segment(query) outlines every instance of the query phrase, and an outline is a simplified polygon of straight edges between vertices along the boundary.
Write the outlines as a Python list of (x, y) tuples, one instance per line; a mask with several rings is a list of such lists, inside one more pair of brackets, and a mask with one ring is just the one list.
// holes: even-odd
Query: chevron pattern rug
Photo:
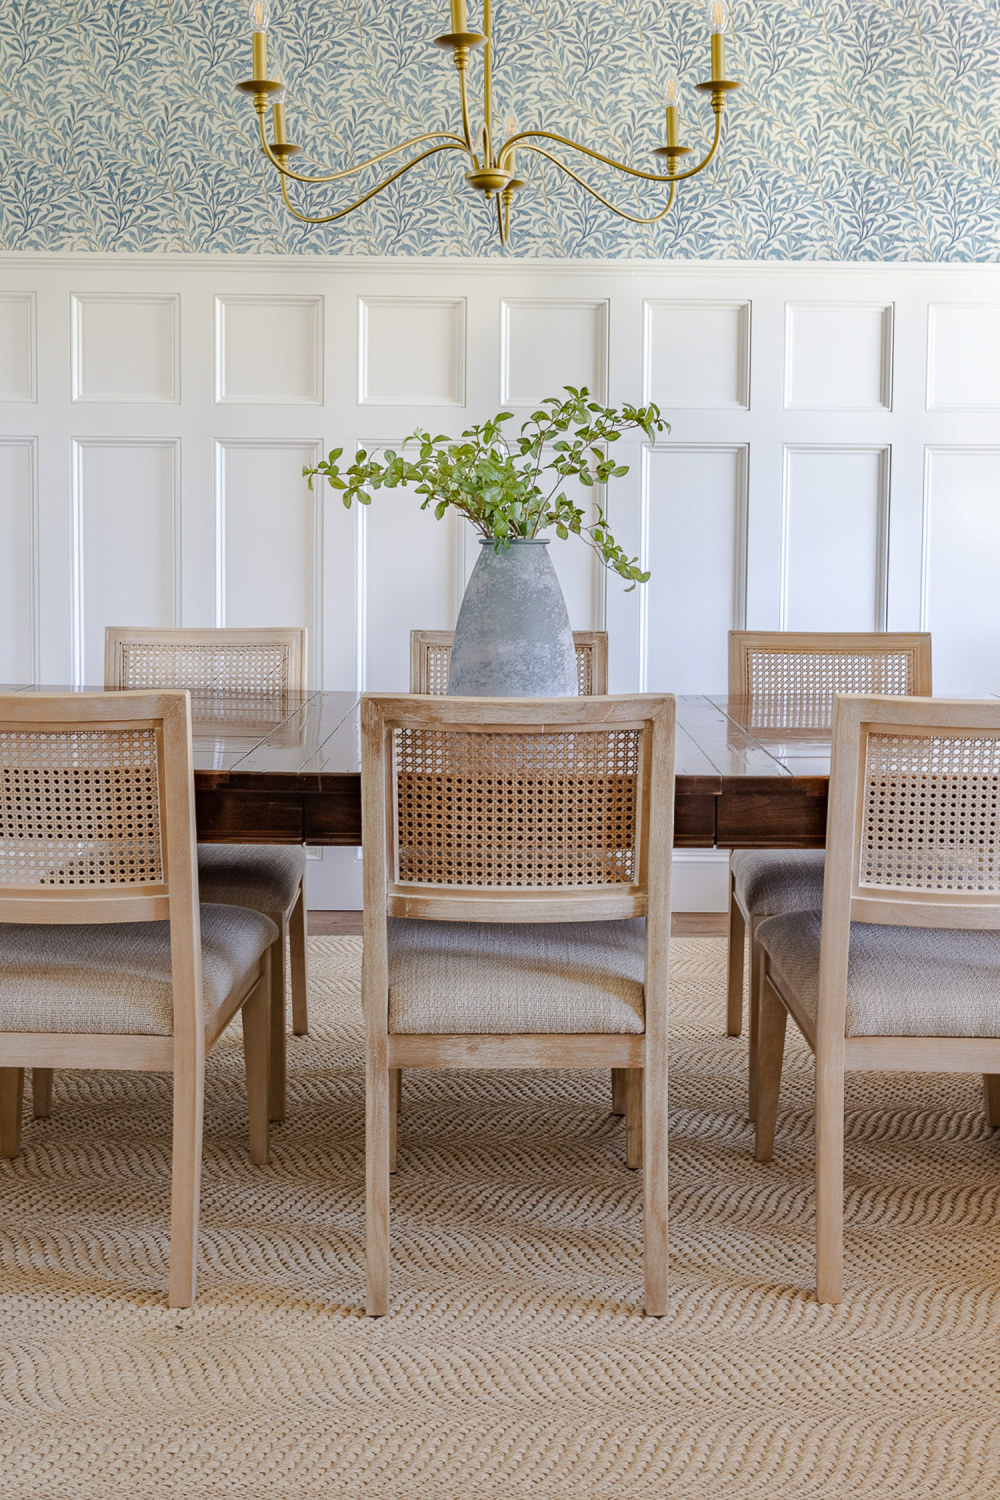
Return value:
[(143, 1075), (58, 1074), (53, 1120), (27, 1124), (22, 1157), (0, 1164), (0, 1487), (4, 1500), (357, 1497), (372, 1500), (782, 1500), (786, 1497), (988, 1497), (1000, 1490), (1000, 1138), (985, 1125), (977, 1079), (864, 1077), (848, 1085), (847, 1301), (835, 1310), (812, 1300), (811, 1097), (809, 1055), (791, 1043), (774, 1164), (755, 1165), (744, 1103), (745, 1043), (723, 1037), (725, 944), (716, 938), (673, 940), (672, 1311), (660, 1321), (641, 1315), (641, 1176), (624, 1168), (624, 1124), (610, 1115), (608, 1074), (407, 1075), (393, 1203), (394, 1286), (392, 1315), (374, 1322), (363, 1317), (363, 1084), (359, 1001), (360, 939), (312, 939), (311, 1037), (290, 1042), (289, 1120), (275, 1130), (270, 1167), (248, 1163), (238, 1031), (212, 1055), (207, 1091), (201, 1278), (197, 1307), (180, 1313), (166, 1309), (170, 1083)]

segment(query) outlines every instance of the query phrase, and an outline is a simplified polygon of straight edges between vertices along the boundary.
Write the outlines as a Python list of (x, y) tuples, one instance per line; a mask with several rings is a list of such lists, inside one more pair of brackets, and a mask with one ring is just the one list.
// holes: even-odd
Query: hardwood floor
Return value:
[[(308, 916), (308, 933), (314, 936), (337, 935), (362, 935), (362, 913), (358, 911), (309, 911)], [(728, 914), (711, 912), (713, 913), (674, 913), (672, 920), (672, 932), (674, 936), (725, 936), (728, 928)]]

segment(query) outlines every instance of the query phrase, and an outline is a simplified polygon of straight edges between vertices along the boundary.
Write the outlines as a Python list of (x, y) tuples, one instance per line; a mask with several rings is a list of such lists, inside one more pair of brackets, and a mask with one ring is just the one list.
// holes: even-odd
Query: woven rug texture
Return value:
[(668, 1318), (641, 1314), (641, 1175), (624, 1168), (624, 1123), (611, 1115), (608, 1073), (407, 1074), (392, 1209), (392, 1314), (366, 1320), (363, 1309), (363, 1086), (359, 938), (311, 939), (311, 1036), (289, 1041), (288, 1121), (273, 1130), (271, 1165), (249, 1165), (239, 1027), (231, 1028), (208, 1065), (199, 1298), (193, 1310), (167, 1309), (170, 1079), (156, 1075), (59, 1072), (51, 1121), (26, 1123), (22, 1156), (0, 1165), (0, 1488), (4, 1500), (357, 1497), (367, 1500), (758, 1500), (798, 1497), (985, 1497), (1000, 1494), (1000, 1136), (985, 1124), (979, 1078), (865, 1074), (847, 1083), (846, 1301), (836, 1309), (813, 1301), (812, 1060), (791, 1029), (774, 1163), (755, 1165), (745, 1105), (745, 1041), (724, 1037), (724, 941), (675, 938), (672, 950), (672, 1301)]

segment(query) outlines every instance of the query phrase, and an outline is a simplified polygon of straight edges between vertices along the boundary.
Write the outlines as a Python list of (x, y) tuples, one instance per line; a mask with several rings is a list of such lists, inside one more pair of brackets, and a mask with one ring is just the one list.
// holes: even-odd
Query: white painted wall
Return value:
[[(657, 399), (674, 429), (652, 452), (636, 440), (618, 445), (632, 472), (613, 487), (609, 509), (617, 537), (654, 570), (651, 585), (627, 595), (576, 541), (552, 544), (575, 627), (610, 629), (612, 690), (723, 691), (729, 627), (932, 629), (937, 692), (983, 695), (1000, 689), (1000, 267), (427, 261), (6, 255), (0, 264), (0, 679), (75, 684), (99, 679), (105, 624), (307, 624), (314, 681), (329, 688), (406, 688), (408, 629), (452, 626), (476, 542), (452, 517), (438, 524), (404, 494), (380, 495), (369, 509), (347, 513), (333, 491), (308, 493), (299, 470), (333, 445), (394, 443), (416, 425), (450, 433), (506, 404), (522, 419), (541, 397), (581, 382), (610, 401)], [(311, 868), (313, 905), (357, 904), (360, 863), (350, 851), (328, 851)], [(697, 910), (722, 899), (718, 857), (679, 856), (679, 903)]]

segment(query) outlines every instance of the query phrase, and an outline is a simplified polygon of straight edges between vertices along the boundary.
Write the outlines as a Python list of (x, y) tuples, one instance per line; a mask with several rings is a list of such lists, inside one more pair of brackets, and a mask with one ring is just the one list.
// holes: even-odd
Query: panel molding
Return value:
[(170, 538), (171, 626), (179, 626), (182, 616), (182, 527), (180, 473), (181, 439), (156, 437), (88, 436), (72, 438), (71, 499), (71, 653), (73, 686), (79, 688), (86, 684), (86, 575), (85, 540), (85, 457), (88, 450), (160, 448), (171, 453), (171, 534)]
[(737, 399), (729, 402), (695, 403), (671, 398), (670, 405), (673, 410), (749, 410), (751, 403), (751, 345), (752, 303), (747, 299), (700, 300), (693, 298), (666, 298), (662, 299), (646, 299), (643, 304), (643, 403), (653, 401), (653, 326), (655, 312), (666, 309), (677, 309), (694, 312), (703, 311), (730, 311), (737, 313)]
[[(464, 408), (467, 403), (467, 332), (468, 322), (467, 299), (463, 296), (374, 296), (361, 294), (357, 300), (357, 330), (358, 384), (357, 399), (359, 405)], [(401, 396), (393, 397), (372, 395), (370, 375), (370, 313), (376, 307), (399, 308), (443, 308), (457, 314), (454, 351), (456, 366), (455, 395), (451, 399)]]
[(921, 511), (921, 541), (920, 630), (927, 630), (930, 611), (930, 575), (931, 563), (930, 550), (932, 510), (932, 478), (933, 462), (936, 457), (991, 455), (1000, 458), (1000, 444), (927, 444), (924, 449), (922, 506)]
[(28, 496), (29, 577), (28, 582), (30, 681), (38, 683), (41, 666), (40, 555), (40, 532), (38, 466), (38, 438), (34, 436), (0, 436), (0, 446), (11, 448), (23, 448), (27, 451), (29, 473)]
[[(895, 302), (871, 301), (847, 301), (791, 300), (785, 303), (784, 360), (784, 408), (791, 411), (850, 411), (891, 412), (893, 403), (893, 372), (895, 321)], [(879, 366), (879, 399), (875, 402), (838, 403), (830, 405), (799, 401), (794, 398), (794, 314), (800, 311), (847, 312), (860, 311), (881, 314), (881, 332)]]
[(37, 403), (37, 294), (33, 291), (11, 291), (0, 293), (0, 302), (15, 306), (20, 305), (25, 307), (27, 315), (27, 333), (25, 353), (25, 393), (20, 395), (12, 394), (0, 395), (0, 402), (21, 403)]
[(938, 346), (939, 320), (936, 315), (955, 311), (972, 313), (980, 317), (986, 312), (1000, 314), (1000, 303), (932, 302), (927, 306), (927, 341), (925, 409), (930, 412), (992, 413), (1000, 410), (1000, 396), (995, 402), (966, 404), (946, 402), (934, 399), (934, 387)]
[[(270, 405), (312, 406), (324, 404), (324, 298), (321, 294), (249, 293), (223, 292), (214, 295), (214, 400), (216, 404), (237, 406)], [(313, 394), (307, 398), (270, 393), (258, 397), (226, 393), (226, 314), (229, 307), (271, 308), (292, 306), (312, 308), (313, 314), (313, 345), (312, 376)], [(256, 358), (262, 365), (266, 364), (268, 355), (266, 344), (262, 339)]]
[[(148, 405), (177, 404), (181, 401), (180, 380), (180, 294), (88, 292), (74, 292), (71, 297), (71, 401), (82, 404), (135, 404)], [(84, 315), (87, 305), (167, 306), (171, 313), (170, 395), (166, 397), (153, 397), (147, 394), (106, 396), (87, 394), (85, 387), (84, 356)]]
[[(519, 309), (588, 310), (595, 314), (595, 368), (601, 388), (590, 392), (594, 399), (606, 403), (609, 384), (610, 303), (608, 298), (550, 298), (503, 296), (500, 303), (500, 403), (503, 407), (510, 405), (524, 409), (535, 406), (538, 398), (531, 397), (521, 400), (511, 394), (511, 313)], [(559, 395), (555, 390), (546, 395)]]

